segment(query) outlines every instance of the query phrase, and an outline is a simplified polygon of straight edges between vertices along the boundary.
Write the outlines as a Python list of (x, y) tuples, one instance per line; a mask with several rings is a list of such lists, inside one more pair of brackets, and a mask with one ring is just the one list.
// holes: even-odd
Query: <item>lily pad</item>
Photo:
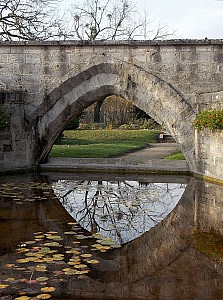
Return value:
[(24, 258), (26, 259), (19, 259), (15, 261), (18, 263), (26, 263), (30, 261), (29, 258)]
[(51, 235), (47, 236), (48, 239), (57, 240), (63, 240), (63, 238), (61, 236), (57, 235)]
[(47, 299), (51, 298), (51, 295), (49, 294), (41, 294), (36, 297), (39, 299)]
[(55, 291), (57, 289), (54, 287), (44, 287), (40, 289), (42, 290), (40, 291), (48, 293), (51, 292)]
[(88, 260), (87, 262), (91, 264), (98, 264), (100, 262), (97, 260)]
[(46, 281), (50, 278), (46, 277), (37, 277), (36, 280), (40, 282)]
[(87, 265), (83, 264), (78, 264), (73, 266), (77, 269), (83, 269), (89, 267)]
[(4, 289), (8, 287), (10, 285), (6, 284), (0, 284), (0, 289)]
[(74, 231), (67, 231), (65, 232), (64, 233), (64, 234), (69, 235), (75, 235), (77, 233)]
[(81, 254), (80, 256), (84, 258), (88, 258), (92, 257), (92, 254), (91, 254), (85, 253), (87, 254)]

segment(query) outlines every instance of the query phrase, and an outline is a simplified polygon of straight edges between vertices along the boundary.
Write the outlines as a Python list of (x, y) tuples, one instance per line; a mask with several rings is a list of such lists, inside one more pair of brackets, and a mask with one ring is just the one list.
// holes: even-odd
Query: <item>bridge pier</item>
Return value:
[(33, 170), (36, 168), (35, 163), (35, 149), (36, 145), (35, 140), (35, 133), (34, 129), (27, 121), (25, 115), (25, 111), (24, 96), (22, 92), (5, 92), (1, 105), (4, 107), (6, 114), (9, 118), (9, 126), (0, 131), (0, 172), (16, 172)]
[(223, 181), (223, 149), (222, 145), (223, 135), (223, 130), (218, 130), (210, 131), (208, 128), (203, 131), (199, 132), (195, 131), (195, 149), (196, 169), (192, 170), (196, 176), (222, 183)]

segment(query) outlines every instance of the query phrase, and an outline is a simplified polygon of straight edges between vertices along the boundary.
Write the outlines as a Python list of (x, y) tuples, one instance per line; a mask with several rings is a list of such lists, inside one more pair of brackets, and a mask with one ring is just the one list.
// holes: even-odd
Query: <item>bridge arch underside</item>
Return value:
[(63, 82), (60, 86), (56, 88), (48, 95), (43, 104), (39, 109), (42, 111), (42, 117), (39, 118), (37, 129), (38, 143), (37, 155), (36, 159), (38, 163), (44, 162), (56, 139), (60, 133), (71, 119), (93, 103), (110, 95), (118, 95), (130, 101), (137, 107), (143, 110), (166, 129), (175, 139), (179, 144), (192, 171), (195, 167), (194, 154), (194, 131), (192, 127), (192, 122), (195, 114), (193, 110), (182, 94), (171, 85), (155, 75), (144, 70), (136, 66), (122, 62), (114, 64), (104, 64), (95, 65), (85, 70)]

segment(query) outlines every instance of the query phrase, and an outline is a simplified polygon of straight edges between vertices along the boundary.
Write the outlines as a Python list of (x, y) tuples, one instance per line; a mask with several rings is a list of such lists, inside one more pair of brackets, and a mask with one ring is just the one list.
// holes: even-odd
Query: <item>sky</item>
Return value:
[[(142, 11), (146, 10), (154, 26), (160, 22), (162, 24), (167, 25), (169, 31), (176, 31), (175, 36), (176, 38), (189, 39), (202, 39), (206, 38), (213, 39), (223, 39), (223, 0), (140, 0), (136, 1), (132, 0)], [(75, 3), (75, 0), (63, 0), (62, 4), (64, 8), (68, 8), (70, 4)], [(79, 3), (85, 2), (85, 0), (79, 0)]]

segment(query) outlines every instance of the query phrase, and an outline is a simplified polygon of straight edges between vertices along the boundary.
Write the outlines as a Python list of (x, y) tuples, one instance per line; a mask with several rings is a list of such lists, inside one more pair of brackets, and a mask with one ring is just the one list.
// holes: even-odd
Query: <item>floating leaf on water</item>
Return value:
[(57, 242), (47, 242), (49, 243), (45, 243), (44, 246), (51, 247), (62, 247), (62, 245)]
[(78, 264), (73, 266), (76, 268), (79, 269), (87, 268), (88, 266), (84, 264)]
[(81, 263), (80, 261), (70, 261), (68, 262), (67, 263), (67, 264), (73, 266), (77, 265)]
[(52, 250), (48, 247), (42, 247), (39, 251), (39, 253), (43, 253), (46, 254), (50, 252)]
[(27, 256), (35, 256), (37, 254), (33, 252), (28, 252), (24, 254)]
[(37, 265), (34, 270), (40, 272), (46, 272), (47, 270), (45, 265)]
[(75, 234), (75, 231), (67, 231), (63, 233), (67, 235), (71, 235)]
[(14, 282), (15, 280), (15, 278), (8, 278), (3, 281), (10, 282)]
[(91, 271), (88, 269), (84, 270), (81, 270), (76, 272), (80, 275), (85, 274), (87, 274)]
[(41, 294), (36, 297), (39, 299), (47, 299), (51, 298), (51, 295), (49, 294)]
[(29, 284), (34, 284), (38, 282), (37, 280), (27, 280), (26, 282)]
[(93, 244), (92, 247), (98, 248), (99, 247), (100, 249), (101, 245), (102, 244)]
[(39, 260), (39, 262), (43, 262), (50, 263), (54, 261), (54, 259), (50, 257), (45, 257), (47, 258), (43, 258), (43, 260)]
[[(100, 243), (102, 245), (113, 245), (115, 242), (114, 241), (106, 240), (101, 240)], [(98, 242), (98, 241), (97, 240), (97, 242)]]
[(69, 259), (71, 260), (68, 261), (76, 262), (80, 262), (81, 260), (79, 256), (75, 256)]
[(49, 231), (44, 235), (51, 234), (49, 235), (54, 234), (58, 234), (58, 232), (56, 231)]
[(16, 253), (22, 253), (30, 251), (29, 249), (25, 248), (18, 248), (20, 249), (16, 249)]
[(21, 271), (27, 270), (25, 269), (27, 268), (20, 267), (16, 267), (16, 270)]
[(84, 258), (88, 258), (92, 257), (92, 254), (81, 254), (80, 256)]
[(88, 260), (87, 263), (94, 264), (98, 264), (100, 262), (97, 260)]
[(64, 257), (64, 254), (59, 254), (61, 253), (57, 254), (54, 254), (53, 257)]
[(53, 271), (53, 273), (55, 276), (59, 276), (65, 274), (61, 271)]
[(36, 280), (40, 282), (46, 281), (50, 278), (46, 277), (37, 277)]
[(21, 296), (14, 299), (17, 300), (29, 300), (31, 298), (27, 296)]
[(40, 291), (48, 293), (51, 292), (55, 291), (57, 289), (54, 287), (44, 287), (40, 289), (42, 290)]
[(64, 268), (63, 271), (66, 272), (74, 269), (68, 268)]
[(25, 244), (32, 244), (36, 243), (36, 241), (26, 241)]
[(72, 249), (71, 250), (67, 250), (66, 253), (69, 254), (80, 254), (80, 251)]
[(75, 237), (78, 239), (88, 239), (90, 237), (83, 235), (76, 235)]
[(63, 240), (63, 238), (61, 236), (57, 235), (51, 235), (47, 236), (48, 239), (57, 240)]
[(44, 233), (42, 232), (38, 232), (34, 233), (34, 235), (40, 235)]
[(85, 275), (79, 275), (78, 278), (80, 279), (84, 279), (89, 278)]
[(71, 269), (70, 271), (66, 271), (64, 274), (69, 276), (74, 275), (78, 274), (77, 273), (77, 270), (75, 270)]
[(53, 257), (53, 260), (58, 261), (60, 261), (64, 259), (64, 257)]
[(2, 267), (6, 268), (10, 268), (8, 269), (15, 267), (15, 264), (6, 264)]
[(66, 224), (71, 225), (75, 225), (79, 223), (75, 222), (69, 222)]
[(36, 234), (35, 239), (42, 239), (46, 236), (42, 235), (37, 235)]
[(19, 259), (15, 261), (18, 263), (26, 263), (30, 261), (29, 258), (24, 258), (26, 259)]
[(8, 287), (10, 285), (6, 284), (0, 284), (0, 289), (4, 289)]
[(21, 291), (20, 290), (19, 295), (26, 295), (28, 293), (25, 291)]
[(72, 246), (67, 246), (67, 244), (64, 248), (68, 249), (72, 249)]
[(121, 248), (121, 245), (117, 244), (115, 244), (111, 246), (113, 247), (111, 248)]

